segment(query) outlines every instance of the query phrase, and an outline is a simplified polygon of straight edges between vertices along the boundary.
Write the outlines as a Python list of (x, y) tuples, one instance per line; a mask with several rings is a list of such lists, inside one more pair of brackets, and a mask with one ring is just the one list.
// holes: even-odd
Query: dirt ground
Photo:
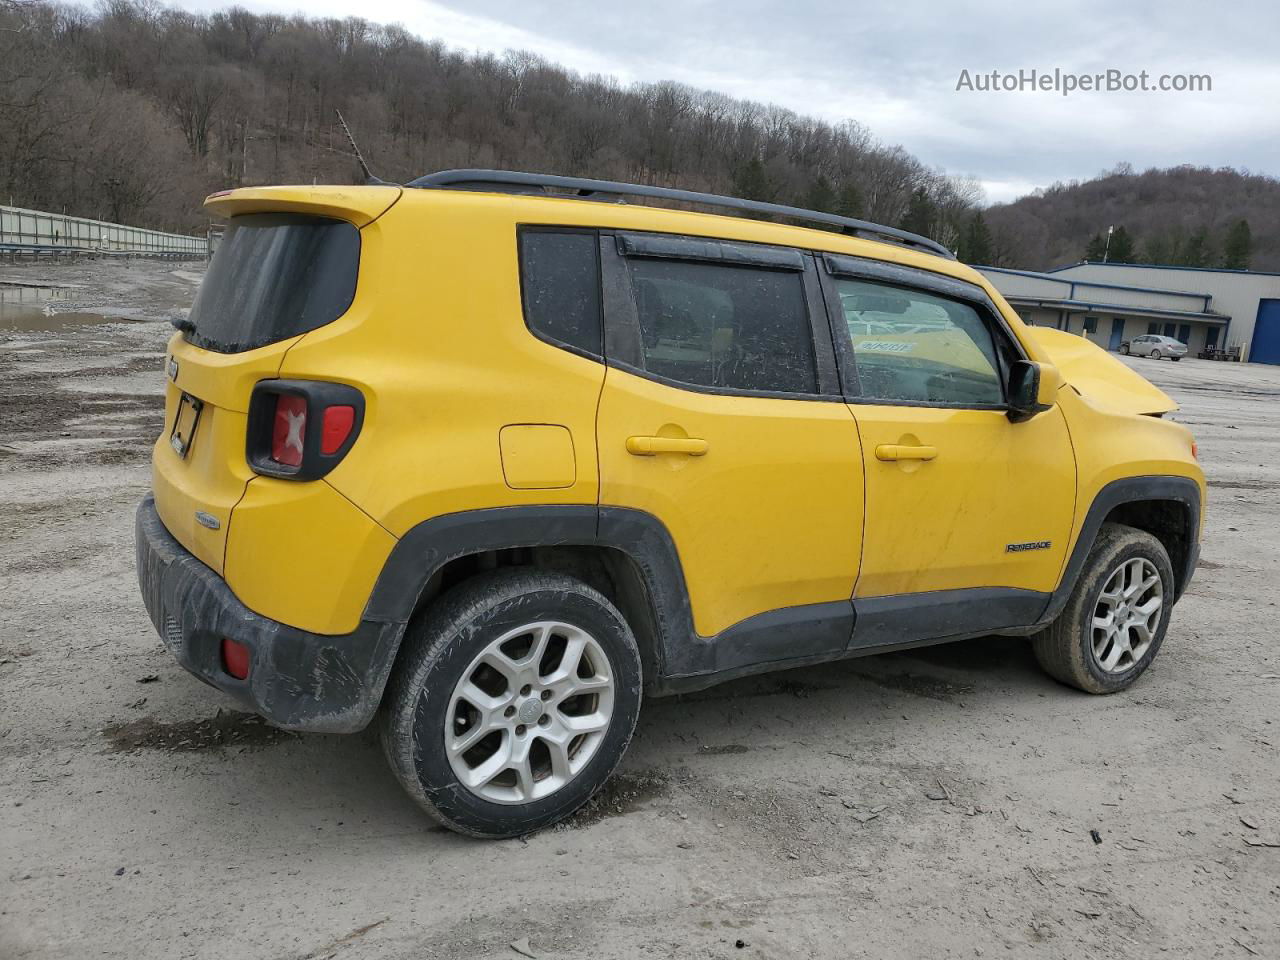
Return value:
[[(189, 303), (200, 268), (172, 263), (0, 266), (0, 280), (78, 285), (44, 304), (45, 321), (0, 334), (0, 958), (235, 958), (271, 960), (469, 958), (851, 957), (1280, 957), (1280, 660), (1276, 640), (1280, 571), (1280, 367), (1130, 361), (1183, 404), (1178, 417), (1195, 429), (1211, 487), (1202, 564), (1153, 669), (1128, 693), (1100, 699), (1060, 687), (1040, 673), (1025, 641), (999, 637), (800, 670), (646, 704), (630, 754), (602, 797), (570, 823), (519, 842), (479, 843), (433, 828), (395, 784), (372, 737), (294, 736), (230, 711), (220, 695), (183, 672), (160, 646), (139, 599), (133, 570), (132, 511), (148, 486), (148, 447), (159, 430), (165, 317)], [(143, 322), (93, 323), (92, 313)]]

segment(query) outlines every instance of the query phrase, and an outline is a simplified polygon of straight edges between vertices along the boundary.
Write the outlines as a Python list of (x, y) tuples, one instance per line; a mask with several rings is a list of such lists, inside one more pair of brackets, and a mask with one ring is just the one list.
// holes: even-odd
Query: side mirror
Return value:
[(1057, 368), (1051, 364), (1028, 361), (1015, 361), (1010, 368), (1008, 391), (1008, 417), (1011, 422), (1021, 422), (1051, 408), (1056, 401), (1056, 396), (1062, 385), (1062, 378)]

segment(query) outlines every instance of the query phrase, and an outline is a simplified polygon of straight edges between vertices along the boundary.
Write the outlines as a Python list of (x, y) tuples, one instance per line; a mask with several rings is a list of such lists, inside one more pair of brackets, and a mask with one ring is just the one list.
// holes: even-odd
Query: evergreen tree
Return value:
[(1108, 262), (1119, 263), (1131, 263), (1135, 262), (1136, 251), (1134, 241), (1122, 224), (1121, 226), (1116, 227), (1111, 237), (1107, 258)]
[(804, 205), (809, 209), (821, 212), (834, 212), (837, 204), (837, 197), (835, 189), (827, 178), (820, 173), (811, 184)]
[(906, 212), (899, 225), (901, 229), (924, 236), (930, 236), (935, 223), (937, 211), (925, 188), (917, 188), (912, 195)]
[(1207, 227), (1201, 226), (1195, 230), (1182, 246), (1177, 259), (1179, 265), (1194, 267), (1205, 267), (1210, 265), (1213, 259), (1211, 243)]
[(1084, 257), (1085, 260), (1091, 262), (1101, 262), (1104, 258), (1106, 251), (1105, 241), (1103, 237), (1100, 233), (1095, 233), (1087, 245)]
[(1146, 239), (1143, 244), (1143, 253), (1141, 257), (1142, 262), (1155, 265), (1170, 265), (1176, 260), (1176, 243), (1167, 236), (1162, 234)]
[(975, 211), (969, 219), (961, 235), (957, 255), (962, 262), (980, 265), (992, 265), (994, 258), (994, 245), (992, 235), (983, 215), (980, 211)]
[(754, 155), (746, 163), (739, 166), (733, 177), (733, 187), (735, 195), (741, 198), (768, 202), (772, 196), (772, 189), (763, 163), (759, 155)]
[(863, 202), (861, 192), (857, 186), (851, 182), (846, 184), (840, 189), (834, 212), (839, 215), (854, 218), (861, 218), (863, 214)]
[(1250, 264), (1252, 249), (1252, 239), (1250, 226), (1246, 219), (1241, 219), (1230, 227), (1225, 240), (1222, 266), (1231, 269), (1247, 270)]

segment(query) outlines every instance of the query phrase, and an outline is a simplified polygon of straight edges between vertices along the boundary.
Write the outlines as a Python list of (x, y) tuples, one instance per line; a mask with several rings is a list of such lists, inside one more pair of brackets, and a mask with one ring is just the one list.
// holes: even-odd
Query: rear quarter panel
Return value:
[[(507, 202), (478, 203), (464, 193), (409, 191), (389, 212), (362, 230), (362, 267), (356, 302), (341, 320), (306, 335), (287, 355), (280, 376), (338, 380), (360, 387), (368, 401), (363, 429), (351, 452), (325, 479), (397, 538), (429, 517), (466, 510), (528, 504), (595, 504), (599, 495), (594, 420), (605, 369), (603, 364), (541, 342), (526, 329), (521, 308), (516, 230), (517, 220)], [(515, 489), (503, 474), (499, 434), (508, 424), (556, 424), (571, 434), (574, 463), (572, 482), (552, 489)]]

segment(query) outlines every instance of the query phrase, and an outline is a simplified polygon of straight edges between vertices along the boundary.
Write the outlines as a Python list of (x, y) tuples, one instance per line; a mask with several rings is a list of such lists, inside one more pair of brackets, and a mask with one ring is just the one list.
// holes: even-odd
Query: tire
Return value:
[[(1128, 526), (1108, 523), (1102, 527), (1064, 609), (1049, 627), (1031, 638), (1035, 655), (1043, 669), (1058, 681), (1093, 694), (1111, 694), (1129, 687), (1148, 667), (1160, 649), (1167, 630), (1175, 593), (1175, 583), (1172, 566), (1163, 544), (1152, 535)], [(1140, 581), (1133, 573), (1140, 569), (1144, 571), (1142, 582), (1159, 575), (1159, 610), (1150, 612), (1142, 629), (1125, 627), (1121, 638), (1117, 633), (1114, 641), (1108, 640), (1109, 630), (1095, 626), (1095, 613), (1109, 607), (1115, 620), (1116, 604), (1104, 597), (1104, 588), (1116, 586), (1113, 577), (1129, 575), (1121, 587)], [(1128, 598), (1134, 618), (1142, 618), (1141, 610), (1157, 592), (1155, 585)], [(1127, 644), (1130, 648), (1127, 657), (1122, 650)], [(1150, 635), (1144, 642), (1141, 629)], [(1110, 667), (1104, 661), (1114, 659)]]
[(1178, 362), (1181, 358), (1181, 356), (1173, 356), (1169, 359), (1174, 362)]
[[(432, 817), (458, 833), (484, 838), (510, 838), (542, 829), (573, 813), (603, 785), (624, 754), (632, 736), (641, 703), (642, 669), (636, 641), (623, 616), (604, 595), (570, 575), (508, 568), (468, 580), (439, 598), (423, 618), (411, 624), (385, 696), (379, 719), (382, 744), (390, 766), (410, 796)], [(580, 649), (583, 666), (576, 670), (554, 651)], [(523, 755), (523, 776), (503, 762)], [(464, 742), (483, 728), (490, 731), (468, 748)], [(467, 694), (460, 692), (464, 676), (472, 683)], [(452, 736), (453, 754), (445, 745)]]
[(1122, 355), (1126, 355), (1126, 356), (1130, 354), (1130, 347), (1126, 344), (1122, 344), (1119, 349), (1119, 351)]
[(1150, 358), (1154, 360), (1159, 361), (1162, 357), (1161, 351), (1158, 349), (1153, 349), (1150, 354)]

